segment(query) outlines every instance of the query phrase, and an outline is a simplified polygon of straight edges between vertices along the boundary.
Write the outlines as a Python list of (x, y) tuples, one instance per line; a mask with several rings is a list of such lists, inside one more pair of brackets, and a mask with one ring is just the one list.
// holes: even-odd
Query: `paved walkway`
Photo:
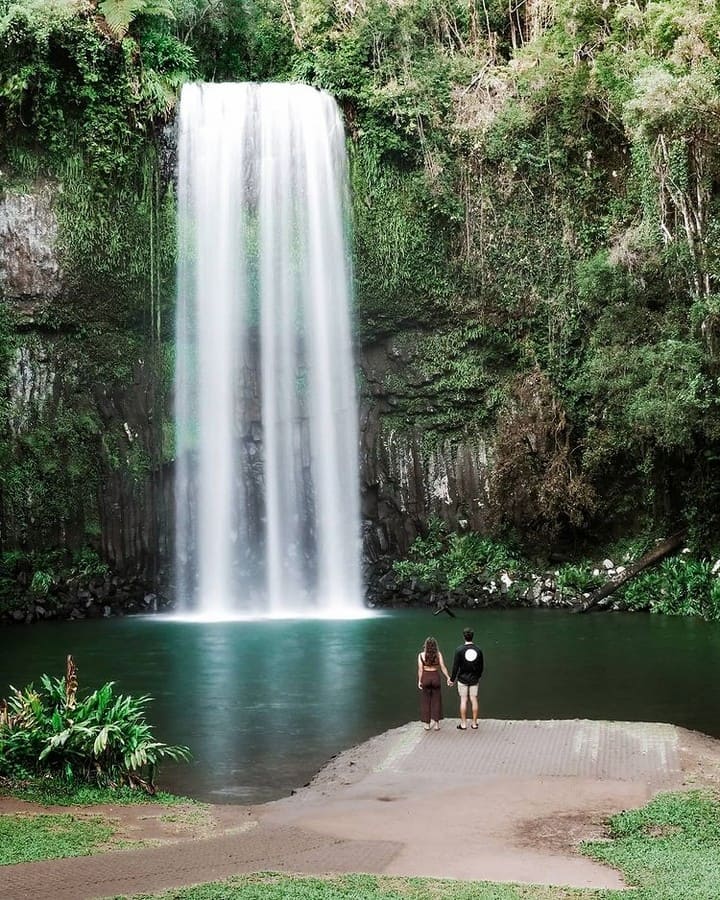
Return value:
[(594, 887), (622, 887), (619, 873), (577, 855), (574, 849), (580, 840), (602, 835), (604, 818), (619, 809), (642, 804), (659, 789), (678, 787), (688, 778), (687, 747), (695, 740), (704, 741), (704, 764), (720, 772), (720, 743), (668, 725), (577, 721), (525, 721), (483, 720), (478, 731), (458, 731), (450, 719), (439, 732), (424, 732), (416, 722), (386, 733), (333, 759), (309, 787), (284, 800), (254, 808), (236, 807), (237, 813), (225, 809), (223, 819), (231, 829), (220, 837), (187, 840), (149, 849), (116, 851), (97, 856), (14, 865), (0, 869), (0, 896), (8, 900), (78, 900), (155, 891), (228, 877), (232, 874), (265, 870), (312, 874), (358, 872), (549, 883)]

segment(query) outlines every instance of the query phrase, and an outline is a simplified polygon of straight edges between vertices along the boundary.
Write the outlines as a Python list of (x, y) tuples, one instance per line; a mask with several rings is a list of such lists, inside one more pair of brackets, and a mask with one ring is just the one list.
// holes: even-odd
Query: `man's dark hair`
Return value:
[(463, 636), (466, 642), (467, 641), (472, 641), (474, 636), (474, 632), (471, 628), (466, 628), (463, 632)]

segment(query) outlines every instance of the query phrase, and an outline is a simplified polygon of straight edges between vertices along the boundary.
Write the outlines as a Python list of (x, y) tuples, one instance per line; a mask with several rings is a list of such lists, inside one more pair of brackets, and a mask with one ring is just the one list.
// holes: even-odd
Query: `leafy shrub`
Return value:
[(129, 3), (125, 0), (99, 0), (98, 9), (104, 18), (109, 31), (119, 41), (125, 36), (136, 17), (143, 14), (169, 17), (174, 18), (171, 3), (167, 0), (135, 0)]
[(602, 577), (593, 575), (592, 572), (587, 565), (569, 563), (562, 566), (558, 571), (555, 577), (556, 589), (562, 593), (570, 593), (579, 594), (586, 591), (592, 590), (600, 586), (603, 581)]
[(145, 708), (151, 698), (116, 695), (111, 681), (82, 699), (78, 695), (75, 668), (69, 656), (67, 675), (62, 678), (41, 677), (41, 688), (36, 690), (32, 684), (21, 690), (13, 688), (9, 698), (0, 705), (0, 775), (15, 778), (49, 774), (71, 783), (77, 782), (111, 786), (142, 787), (152, 794), (155, 790), (154, 780), (158, 764), (162, 759), (187, 760), (190, 754), (186, 747), (168, 745), (155, 739), (151, 727), (145, 720)]
[(505, 571), (516, 571), (521, 560), (506, 546), (473, 532), (464, 534), (448, 533), (445, 524), (434, 516), (429, 522), (427, 536), (417, 538), (411, 547), (407, 559), (394, 563), (394, 570), (402, 579), (417, 578), (431, 586), (440, 589), (454, 589), (463, 587), (473, 579), (483, 575), (490, 577), (497, 576)]
[(665, 560), (655, 569), (641, 574), (624, 588), (622, 596), (628, 608), (634, 610), (644, 610), (671, 615), (696, 615), (711, 620), (720, 619), (720, 579), (713, 571), (712, 562), (687, 556), (679, 556)]
[(53, 584), (53, 578), (52, 573), (40, 570), (34, 572), (30, 586), (30, 592), (39, 597), (47, 596)]
[(89, 580), (95, 578), (102, 578), (109, 574), (109, 568), (94, 549), (84, 548), (71, 554), (65, 550), (24, 552), (16, 550), (8, 551), (0, 556), (0, 611), (13, 607), (16, 601), (20, 601), (27, 590), (35, 598), (49, 599), (52, 605), (52, 599), (58, 588), (72, 579)]
[(96, 551), (86, 548), (77, 552), (73, 555), (72, 572), (82, 577), (103, 577), (109, 573), (109, 566), (101, 560)]

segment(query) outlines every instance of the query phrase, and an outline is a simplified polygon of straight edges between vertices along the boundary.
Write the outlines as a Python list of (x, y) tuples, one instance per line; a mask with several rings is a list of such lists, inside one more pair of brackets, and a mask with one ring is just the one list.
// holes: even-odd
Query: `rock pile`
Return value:
[(441, 590), (416, 578), (403, 579), (387, 564), (382, 567), (376, 564), (367, 575), (367, 605), (372, 608), (406, 608), (443, 606), (462, 609), (525, 607), (564, 608), (576, 606), (583, 598), (583, 593), (559, 587), (556, 580), (557, 572), (512, 574), (505, 571), (473, 579), (461, 588), (446, 590)]
[(9, 600), (0, 607), (0, 621), (23, 624), (46, 620), (70, 620), (106, 618), (123, 615), (167, 611), (171, 604), (163, 594), (152, 588), (146, 580), (138, 576), (107, 575), (102, 577), (61, 579), (43, 596), (36, 596), (29, 590)]

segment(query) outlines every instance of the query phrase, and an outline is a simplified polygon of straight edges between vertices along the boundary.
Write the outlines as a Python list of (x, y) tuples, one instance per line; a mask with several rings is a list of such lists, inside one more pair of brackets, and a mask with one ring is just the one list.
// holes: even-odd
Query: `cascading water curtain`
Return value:
[(337, 107), (331, 96), (301, 84), (189, 84), (183, 88), (180, 109), (178, 212), (178, 299), (176, 336), (176, 564), (181, 608), (217, 618), (241, 614), (300, 615), (351, 615), (362, 610), (359, 541), (359, 496), (357, 410), (350, 326), (352, 283), (347, 230), (348, 194), (344, 131)]

